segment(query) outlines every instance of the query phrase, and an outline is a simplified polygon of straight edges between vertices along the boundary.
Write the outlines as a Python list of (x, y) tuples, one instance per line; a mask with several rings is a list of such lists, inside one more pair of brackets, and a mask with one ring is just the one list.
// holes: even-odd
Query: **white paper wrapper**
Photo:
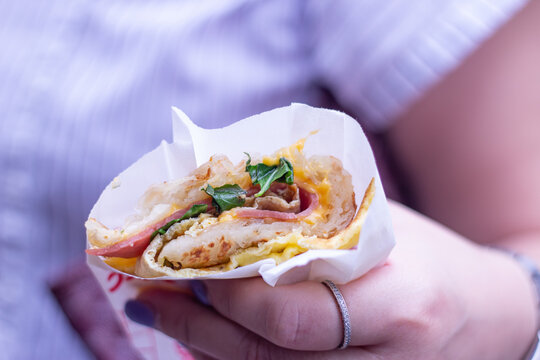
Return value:
[[(332, 155), (342, 160), (344, 168), (352, 175), (357, 204), (359, 205), (371, 179), (375, 177), (375, 195), (366, 217), (357, 247), (350, 250), (312, 250), (294, 257), (276, 266), (273, 260), (265, 260), (230, 271), (204, 277), (221, 279), (260, 276), (272, 286), (307, 280), (321, 281), (327, 278), (339, 284), (348, 282), (359, 277), (386, 259), (394, 244), (394, 239), (388, 207), (371, 148), (359, 124), (346, 114), (331, 110), (315, 108), (300, 104), (293, 104), (287, 107), (279, 108), (250, 117), (222, 129), (203, 129), (197, 126), (179, 109), (173, 108), (173, 144), (162, 142), (156, 149), (148, 153), (119, 175), (103, 192), (89, 215), (110, 228), (121, 227), (126, 218), (133, 213), (138, 200), (151, 184), (183, 177), (215, 154), (223, 154), (229, 157), (234, 164), (246, 158), (244, 152), (270, 155), (280, 148), (289, 146), (316, 129), (318, 132), (307, 139), (304, 151), (306, 155)], [(88, 256), (88, 263), (96, 276), (107, 292), (115, 309), (121, 313), (126, 300), (133, 297), (140, 286), (149, 285), (149, 280), (136, 280), (109, 267), (98, 257)], [(161, 349), (171, 349), (164, 358), (181, 357), (177, 345), (171, 343)], [(111, 283), (111, 278), (122, 278), (118, 287)], [(163, 277), (150, 280), (154, 286), (155, 281), (170, 279)], [(159, 341), (168, 341), (164, 336), (155, 335)], [(140, 339), (134, 338), (135, 345), (139, 346)], [(140, 329), (137, 325), (129, 324)]]

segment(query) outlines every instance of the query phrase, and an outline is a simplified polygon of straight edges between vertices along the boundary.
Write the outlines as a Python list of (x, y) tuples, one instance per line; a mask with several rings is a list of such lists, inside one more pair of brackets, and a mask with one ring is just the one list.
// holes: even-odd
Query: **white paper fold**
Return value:
[[(225, 154), (234, 164), (246, 158), (244, 152), (255, 154), (268, 155), (283, 147), (287, 147), (316, 130), (316, 134), (310, 136), (306, 142), (304, 151), (308, 155), (332, 155), (342, 160), (344, 168), (352, 175), (357, 204), (361, 203), (363, 195), (371, 179), (375, 177), (375, 196), (367, 214), (357, 247), (350, 250), (312, 250), (294, 257), (276, 266), (273, 260), (265, 260), (224, 273), (209, 276), (205, 278), (240, 278), (260, 275), (271, 286), (307, 280), (321, 281), (328, 278), (338, 284), (348, 282), (359, 277), (386, 259), (394, 244), (394, 239), (388, 207), (371, 148), (359, 124), (346, 114), (337, 111), (315, 108), (301, 104), (293, 104), (287, 107), (279, 108), (250, 117), (221, 129), (204, 129), (197, 126), (180, 110), (173, 107), (173, 143), (162, 142), (157, 148), (145, 155), (118, 176), (114, 182), (116, 186), (108, 185), (89, 215), (109, 227), (120, 227), (129, 215), (133, 214), (137, 201), (151, 184), (183, 177), (215, 154)], [(107, 284), (105, 277), (110, 277), (111, 271), (119, 273), (95, 257), (89, 257), (89, 263), (102, 284)], [(130, 281), (123, 284), (125, 297), (116, 292), (113, 304), (122, 309), (124, 302), (143, 281)]]

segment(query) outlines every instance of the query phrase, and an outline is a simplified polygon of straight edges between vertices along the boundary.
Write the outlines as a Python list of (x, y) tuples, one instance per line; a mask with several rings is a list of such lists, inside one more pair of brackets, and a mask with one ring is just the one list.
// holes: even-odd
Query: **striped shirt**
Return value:
[(270, 0), (100, 1), (20, 0), (3, 2), (0, 17), (0, 359), (82, 359), (91, 358), (48, 291), (46, 281), (50, 273), (65, 268), (70, 261), (82, 258), (85, 245), (84, 221), (102, 189), (120, 171), (165, 139), (170, 141), (170, 105), (178, 106), (202, 127), (221, 127), (247, 116), (296, 101), (318, 106), (323, 98), (320, 88), (326, 88), (367, 127), (383, 131), (409, 104), (455, 66), (526, 2), (522, 0), (388, 0), (312, 1)]

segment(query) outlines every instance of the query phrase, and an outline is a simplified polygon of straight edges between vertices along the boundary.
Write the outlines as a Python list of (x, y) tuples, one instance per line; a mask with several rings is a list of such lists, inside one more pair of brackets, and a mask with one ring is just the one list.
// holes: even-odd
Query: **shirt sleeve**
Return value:
[(524, 6), (527, 0), (412, 0), (363, 1), (352, 0), (348, 1), (321, 1), (305, 9), (310, 31), (306, 38), (311, 45), (312, 70), (317, 76), (317, 81), (329, 89), (340, 103), (360, 116), (364, 124), (374, 131), (384, 130), (412, 102), (456, 66), (496, 30)]

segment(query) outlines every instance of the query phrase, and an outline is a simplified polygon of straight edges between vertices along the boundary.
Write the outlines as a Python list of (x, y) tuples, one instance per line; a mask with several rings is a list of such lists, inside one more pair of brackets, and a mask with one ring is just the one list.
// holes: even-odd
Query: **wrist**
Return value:
[(486, 262), (490, 275), (490, 281), (495, 291), (492, 300), (492, 315), (497, 324), (492, 330), (492, 344), (500, 351), (499, 355), (501, 359), (511, 359), (522, 360), (531, 347), (535, 342), (539, 325), (539, 311), (537, 290), (530, 273), (523, 265), (510, 254), (499, 250), (487, 249), (486, 254)]
[(537, 313), (537, 331), (534, 337), (534, 339), (523, 359), (525, 360), (540, 359), (540, 269), (532, 259), (517, 252), (503, 248), (498, 249), (512, 257), (521, 267), (527, 274), (534, 289)]

